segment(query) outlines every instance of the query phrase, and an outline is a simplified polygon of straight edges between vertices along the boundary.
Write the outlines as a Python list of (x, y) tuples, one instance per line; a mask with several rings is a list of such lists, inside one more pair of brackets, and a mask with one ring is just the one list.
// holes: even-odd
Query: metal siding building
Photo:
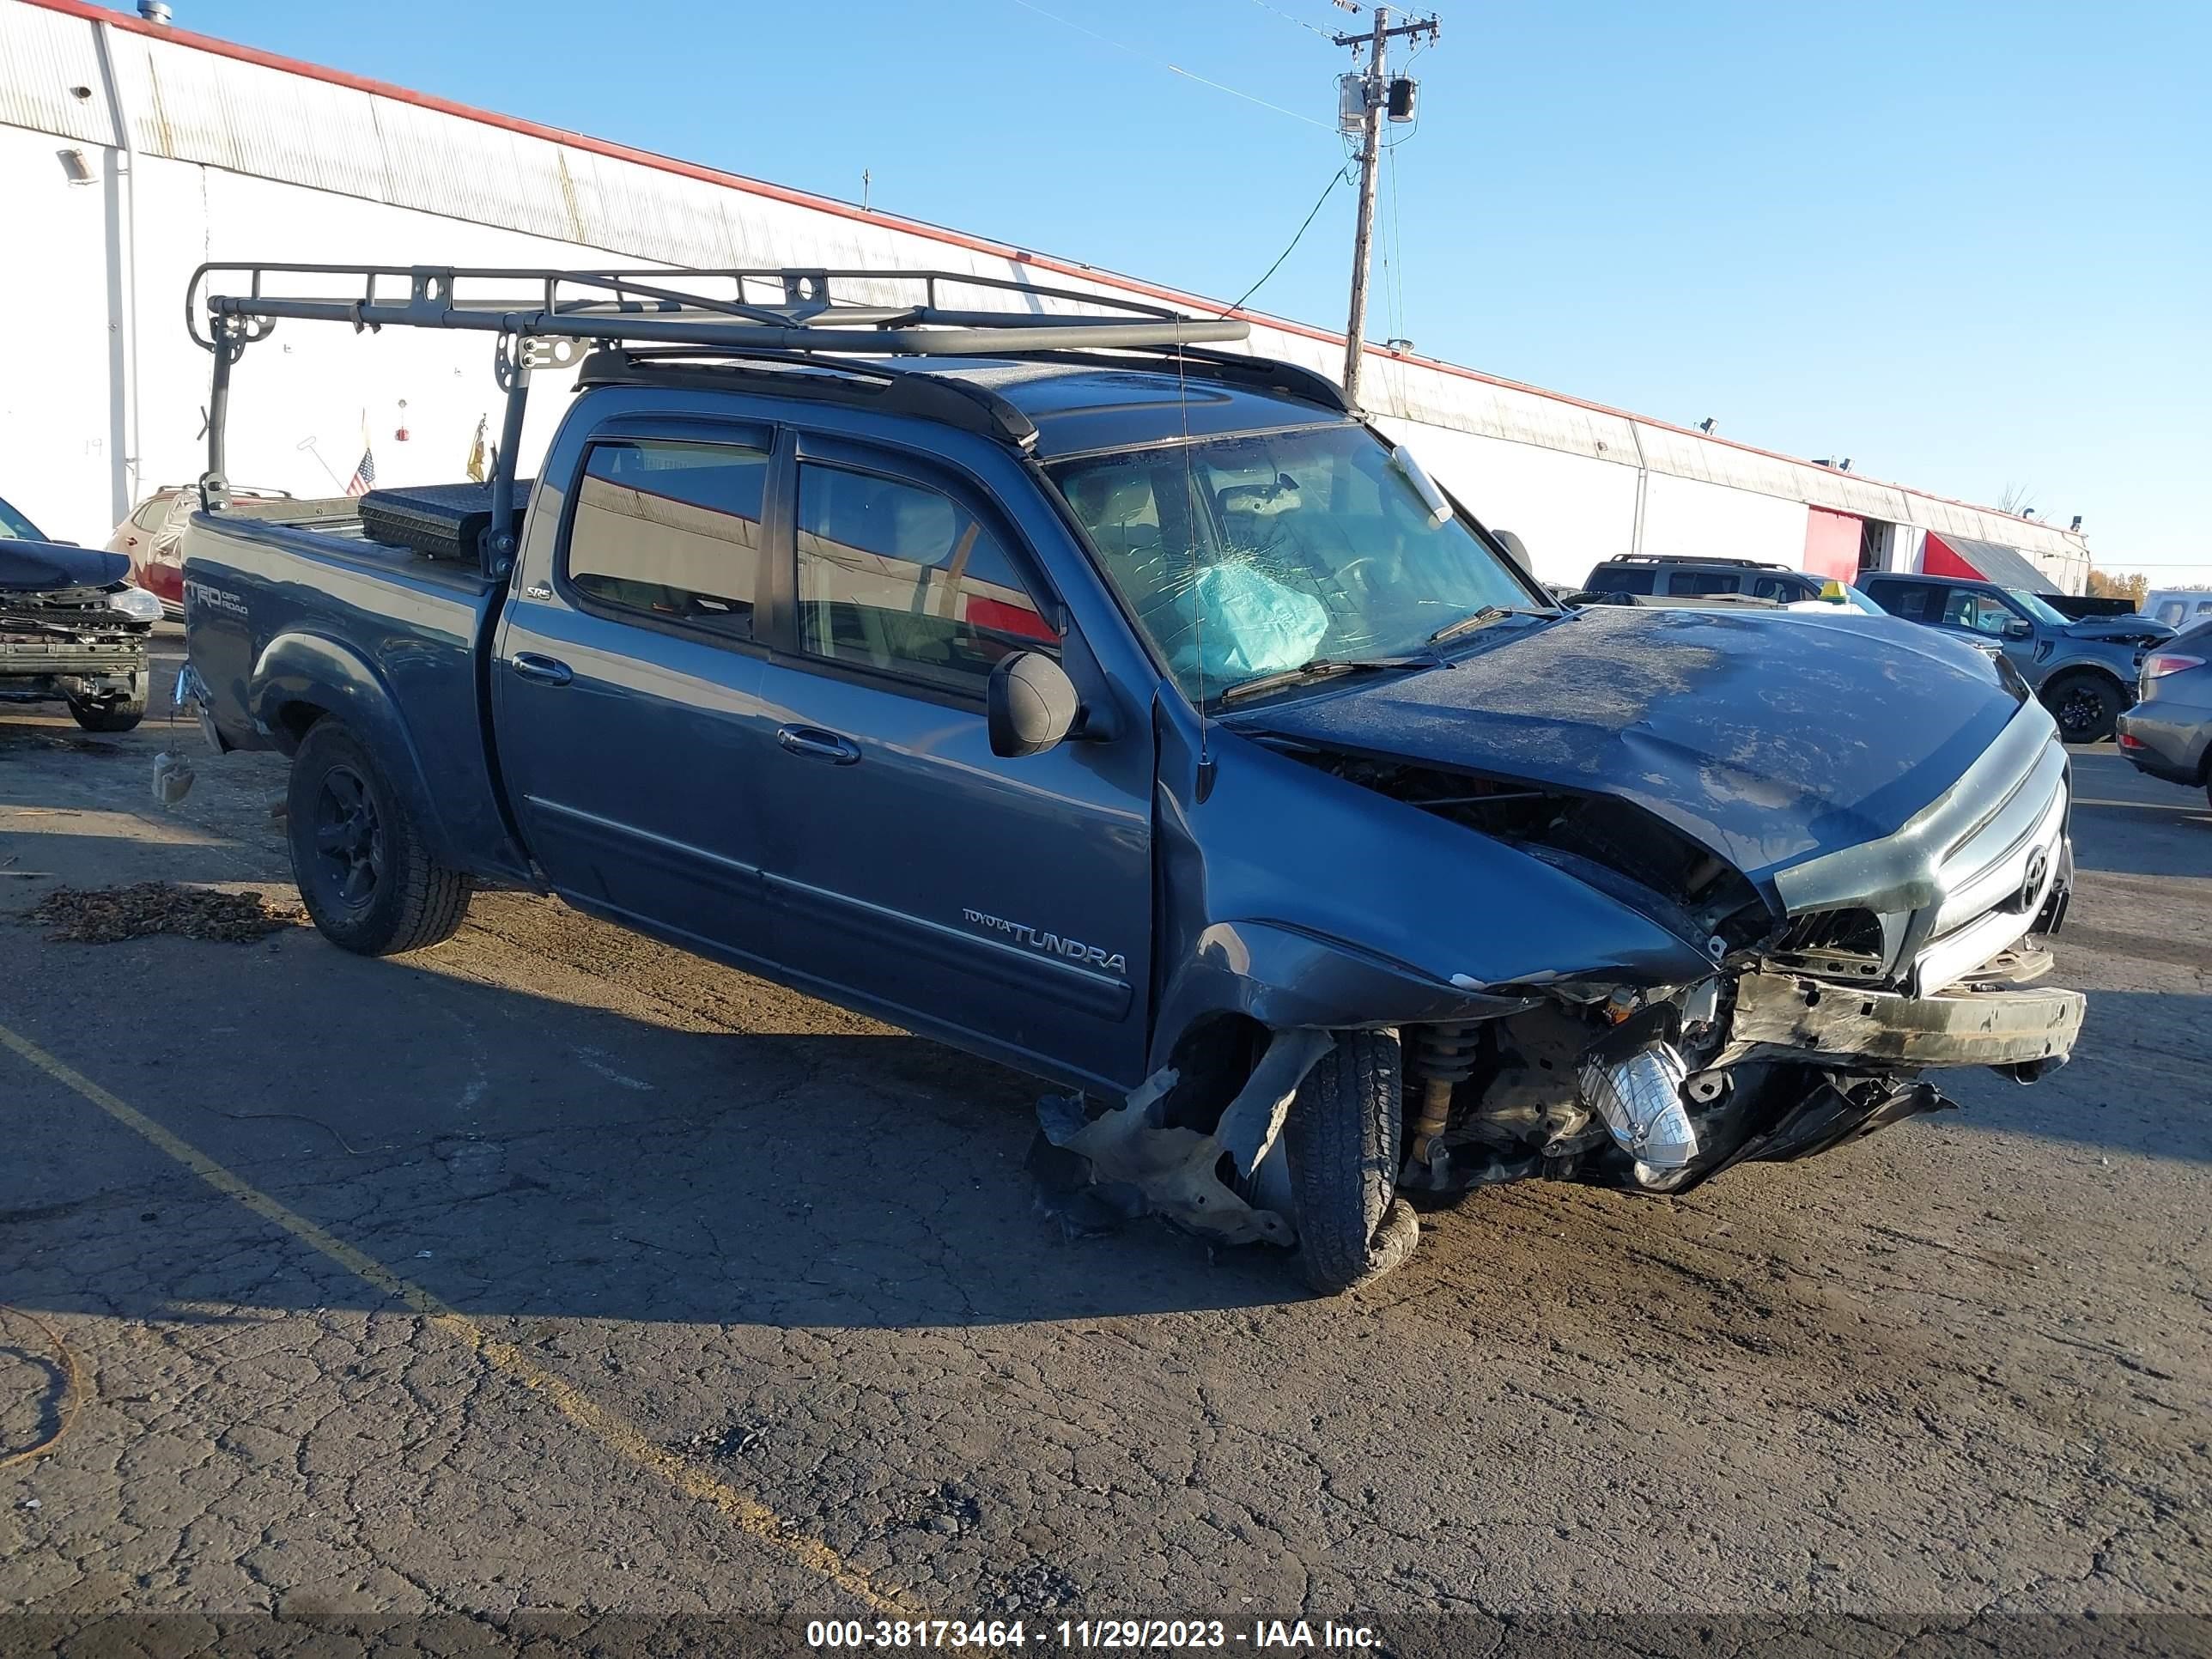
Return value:
[[(15, 247), (40, 251), (0, 272), (0, 295), (46, 325), (17, 345), (0, 398), (0, 489), (53, 533), (96, 542), (149, 488), (196, 477), (209, 360), (185, 338), (180, 307), (190, 271), (208, 258), (426, 264), (931, 267), (1144, 297), (1212, 314), (1220, 304), (1057, 258), (479, 111), (126, 17), (76, 0), (0, 0), (0, 193)], [(1486, 522), (1520, 532), (1547, 579), (1575, 581), (1601, 559), (1634, 551), (1747, 557), (1838, 570), (1855, 522), (1868, 556), (1892, 568), (1917, 568), (1927, 534), (2019, 550), (2064, 592), (2083, 587), (2089, 558), (2080, 536), (1449, 365), (1370, 348), (1365, 405)], [(232, 423), (233, 468), (241, 483), (328, 494), (373, 444), (383, 483), (458, 477), (477, 421), (496, 404), (483, 343), (418, 336), (368, 345), (335, 330), (300, 325), (246, 360)], [(1341, 336), (1255, 314), (1250, 349), (1337, 375)], [(557, 398), (538, 398), (528, 462), (559, 415)]]

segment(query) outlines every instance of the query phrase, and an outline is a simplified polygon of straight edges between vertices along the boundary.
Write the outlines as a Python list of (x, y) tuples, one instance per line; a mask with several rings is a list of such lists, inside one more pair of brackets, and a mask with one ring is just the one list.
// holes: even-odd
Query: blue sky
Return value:
[[(2045, 518), (2082, 515), (2100, 567), (2212, 581), (2212, 5), (1662, 5), (1440, 0), (1443, 40), (1417, 60), (1423, 117), (1384, 171), (1373, 337), (1404, 334), (1425, 353), (1686, 424), (1715, 416), (1724, 435), (1802, 455), (1852, 457), (1854, 471), (1984, 503), (2021, 484)], [(1225, 298), (1244, 292), (1282, 250), (1341, 159), (1332, 82), (1348, 59), (1318, 34), (1365, 23), (1326, 0), (856, 0), (814, 7), (383, 0), (369, 10), (277, 0), (173, 0), (179, 26), (798, 187), (856, 200), (867, 168), (875, 206)], [(1254, 306), (1340, 328), (1353, 201), (1340, 188)]]

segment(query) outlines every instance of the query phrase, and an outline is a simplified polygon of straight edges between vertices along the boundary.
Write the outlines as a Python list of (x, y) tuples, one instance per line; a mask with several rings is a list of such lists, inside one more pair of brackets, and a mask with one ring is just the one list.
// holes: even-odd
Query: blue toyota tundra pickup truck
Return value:
[[(1182, 1225), (1220, 1237), (1293, 1242), (1316, 1287), (1355, 1286), (1402, 1261), (1419, 1232), (1414, 1204), (1523, 1177), (1677, 1193), (1741, 1161), (1805, 1157), (1948, 1103), (1924, 1073), (1983, 1066), (2027, 1081), (2069, 1055), (2084, 1000), (2039, 982), (2071, 891), (2069, 760), (2049, 715), (2002, 659), (1890, 619), (1558, 607), (1487, 531), (1312, 373), (1217, 349), (1243, 328), (945, 275), (495, 273), (258, 267), (196, 278), (195, 335), (216, 354), (209, 474), (185, 538), (189, 692), (216, 746), (288, 754), (291, 856), (313, 923), (337, 945), (373, 956), (432, 947), (458, 928), (477, 886), (521, 887), (1048, 1079), (1068, 1092), (1046, 1133)], [(508, 439), (491, 485), (368, 493), (351, 520), (227, 514), (222, 431), (233, 365), (287, 319), (496, 332)], [(533, 483), (513, 477), (532, 369), (572, 362), (576, 389)]]

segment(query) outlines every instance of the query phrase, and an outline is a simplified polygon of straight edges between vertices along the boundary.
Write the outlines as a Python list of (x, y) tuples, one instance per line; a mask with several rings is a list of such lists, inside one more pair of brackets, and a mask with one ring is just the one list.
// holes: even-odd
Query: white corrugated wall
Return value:
[[(1126, 294), (1112, 279), (1030, 264), (1012, 252), (724, 179), (597, 151), (587, 142), (519, 131), (285, 67), (240, 60), (120, 20), (111, 25), (23, 0), (0, 0), (0, 179), (15, 245), (41, 252), (0, 269), (0, 303), (53, 320), (21, 349), (30, 366), (0, 389), (1, 489), (58, 535), (102, 538), (118, 496), (196, 475), (207, 364), (182, 331), (182, 293), (190, 269), (207, 258), (438, 264), (893, 266), (942, 268)], [(2081, 588), (2088, 559), (2078, 537), (1588, 405), (1555, 394), (1378, 354), (1370, 358), (1368, 406), (1488, 522), (1520, 532), (1547, 578), (1575, 580), (1599, 559), (1636, 550), (1799, 561), (1808, 505), (2024, 547), (2069, 591)], [(233, 471), (240, 482), (318, 490), (351, 471), (366, 431), (386, 481), (453, 477), (478, 417), (495, 404), (483, 342), (439, 337), (362, 343), (333, 329), (294, 325), (246, 358), (234, 407)], [(1342, 347), (1310, 333), (1258, 325), (1250, 349), (1335, 374)], [(118, 144), (97, 37), (104, 32), (137, 173)], [(58, 152), (82, 149), (94, 179), (71, 185)]]

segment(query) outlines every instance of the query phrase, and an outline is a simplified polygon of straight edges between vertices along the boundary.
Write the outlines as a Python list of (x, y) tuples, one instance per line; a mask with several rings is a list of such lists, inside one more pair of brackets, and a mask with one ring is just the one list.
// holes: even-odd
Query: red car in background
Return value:
[[(165, 615), (172, 620), (183, 620), (183, 578), (179, 542), (184, 525), (198, 503), (198, 485), (165, 486), (149, 496), (114, 530), (106, 548), (128, 555), (131, 561), (131, 580), (161, 600)], [(234, 499), (289, 502), (292, 498), (289, 492), (232, 488)]]

